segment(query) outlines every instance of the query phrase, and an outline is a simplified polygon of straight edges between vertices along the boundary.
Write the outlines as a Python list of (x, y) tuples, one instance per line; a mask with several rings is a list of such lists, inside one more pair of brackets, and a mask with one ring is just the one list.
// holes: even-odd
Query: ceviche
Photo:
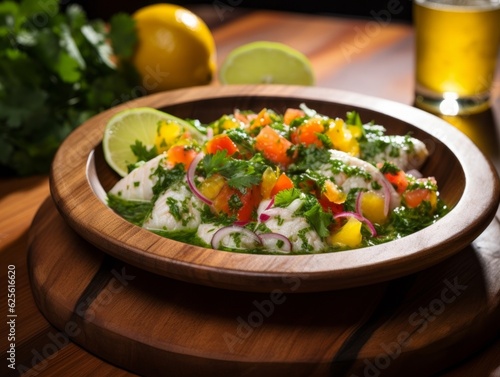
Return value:
[(173, 121), (159, 121), (154, 145), (144, 145), (138, 141), (131, 146), (139, 161), (129, 164), (129, 173), (115, 184), (107, 194), (108, 206), (129, 221), (148, 230), (171, 239), (209, 248), (238, 252), (296, 254), (333, 252), (379, 244), (409, 235), (435, 222), (449, 211), (439, 196), (438, 185), (434, 177), (423, 177), (419, 170), (429, 156), (425, 144), (410, 135), (388, 135), (384, 127), (373, 122), (363, 123), (356, 111), (334, 117), (322, 115), (303, 104), (296, 108), (289, 108), (281, 114), (267, 108), (257, 111), (236, 110), (208, 124), (202, 124), (196, 120), (187, 120), (189, 127)]

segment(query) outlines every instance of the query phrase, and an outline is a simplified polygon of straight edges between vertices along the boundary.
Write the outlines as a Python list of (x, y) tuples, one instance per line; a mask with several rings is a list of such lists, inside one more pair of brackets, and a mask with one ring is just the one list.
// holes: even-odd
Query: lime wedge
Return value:
[(223, 62), (219, 72), (219, 79), (222, 84), (267, 84), (314, 85), (314, 76), (311, 64), (306, 56), (300, 52), (282, 43), (263, 41), (259, 41), (243, 45), (231, 51)]
[(137, 158), (132, 151), (131, 146), (139, 141), (149, 149), (154, 146), (159, 122), (164, 121), (177, 124), (188, 130), (193, 138), (198, 142), (203, 142), (205, 136), (197, 129), (187, 122), (170, 114), (158, 110), (153, 108), (142, 107), (124, 110), (114, 115), (107, 123), (105, 129), (102, 144), (105, 159), (109, 166), (121, 176), (127, 175), (128, 171), (127, 166), (137, 162)]

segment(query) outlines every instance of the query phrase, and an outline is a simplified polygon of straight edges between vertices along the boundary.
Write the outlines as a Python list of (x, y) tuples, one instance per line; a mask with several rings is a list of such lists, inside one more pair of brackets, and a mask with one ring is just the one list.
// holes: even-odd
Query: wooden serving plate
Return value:
[[(227, 289), (268, 292), (276, 288), (288, 292), (321, 291), (366, 285), (400, 277), (429, 267), (448, 258), (474, 240), (492, 220), (499, 202), (500, 186), (496, 171), (475, 145), (459, 131), (444, 121), (423, 111), (398, 103), (352, 93), (320, 88), (264, 85), (260, 86), (199, 87), (162, 93), (138, 99), (99, 114), (82, 125), (67, 138), (56, 155), (51, 172), (51, 191), (55, 204), (66, 221), (77, 233), (104, 252), (129, 264), (160, 275), (188, 282)], [(235, 108), (258, 111), (266, 107), (282, 113), (287, 107), (297, 107), (301, 102), (323, 114), (342, 117), (349, 111), (357, 110), (365, 122), (372, 121), (385, 126), (391, 134), (405, 134), (409, 133), (425, 142), (431, 156), (422, 169), (423, 176), (435, 176), (439, 184), (441, 197), (453, 210), (441, 220), (426, 229), (404, 238), (382, 245), (338, 253), (306, 255), (257, 255), (225, 252), (193, 246), (163, 238), (129, 223), (110, 210), (96, 195), (102, 187), (107, 191), (119, 179), (104, 161), (100, 145), (106, 122), (116, 113), (126, 108), (148, 106), (160, 109), (182, 118), (198, 119), (207, 122), (217, 119), (223, 114), (233, 112)], [(300, 281), (299, 285), (289, 284), (290, 279)]]
[[(426, 270), (391, 281), (351, 289), (301, 294), (286, 293), (278, 289), (266, 293), (233, 291), (192, 284), (154, 274), (125, 263), (102, 252), (85, 241), (73, 231), (58, 213), (52, 201), (48, 198), (36, 214), (29, 236), (28, 270), (35, 300), (42, 313), (60, 331), (51, 339), (62, 343), (71, 340), (109, 362), (143, 376), (210, 376), (281, 377), (373, 376), (396, 377), (429, 376), (458, 363), (499, 335), (500, 297), (500, 219), (496, 218), (474, 243), (444, 261)], [(290, 289), (300, 284), (300, 280), (289, 279)]]

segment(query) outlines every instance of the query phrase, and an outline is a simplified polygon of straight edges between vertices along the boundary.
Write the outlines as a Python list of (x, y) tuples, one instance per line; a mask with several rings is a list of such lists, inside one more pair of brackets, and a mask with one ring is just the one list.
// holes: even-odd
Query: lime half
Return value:
[(307, 57), (303, 54), (287, 45), (281, 43), (264, 41), (259, 41), (243, 45), (231, 51), (221, 66), (219, 73), (219, 79), (222, 84), (278, 84), (301, 85), (314, 85), (314, 76), (311, 64)]
[(149, 149), (154, 146), (159, 122), (164, 121), (177, 124), (190, 131), (191, 136), (198, 142), (202, 142), (206, 138), (203, 134), (189, 123), (172, 115), (153, 108), (143, 107), (124, 110), (114, 115), (107, 123), (105, 129), (102, 143), (104, 155), (106, 161), (112, 169), (116, 171), (122, 177), (128, 174), (127, 166), (137, 162), (137, 158), (130, 147), (138, 141), (140, 142)]

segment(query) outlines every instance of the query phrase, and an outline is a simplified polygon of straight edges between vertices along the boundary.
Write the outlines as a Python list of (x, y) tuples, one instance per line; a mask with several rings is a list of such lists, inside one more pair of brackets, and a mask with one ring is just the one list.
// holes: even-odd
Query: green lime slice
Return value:
[(124, 110), (114, 115), (107, 123), (105, 129), (102, 143), (105, 160), (113, 170), (123, 177), (128, 173), (127, 165), (137, 163), (137, 158), (132, 151), (131, 147), (137, 140), (150, 149), (154, 145), (157, 132), (158, 123), (161, 121), (174, 122), (189, 130), (193, 138), (200, 143), (204, 141), (206, 137), (197, 129), (187, 122), (170, 114), (158, 110), (153, 108), (142, 107)]
[(311, 64), (307, 57), (300, 52), (282, 43), (263, 41), (259, 41), (243, 45), (231, 51), (223, 62), (219, 72), (219, 79), (222, 84), (277, 84), (300, 85), (313, 85), (315, 80)]

